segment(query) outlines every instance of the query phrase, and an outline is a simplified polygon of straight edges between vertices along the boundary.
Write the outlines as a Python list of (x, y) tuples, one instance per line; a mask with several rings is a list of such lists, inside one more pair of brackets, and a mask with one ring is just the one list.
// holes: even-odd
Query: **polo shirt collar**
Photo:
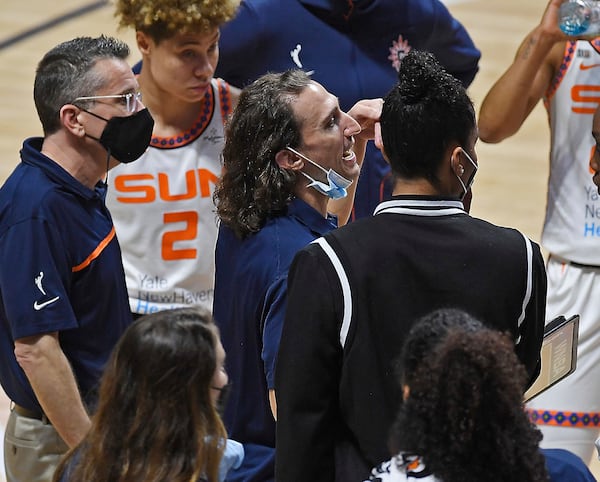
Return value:
[(302, 200), (298, 198), (294, 198), (288, 206), (287, 213), (289, 216), (293, 217), (306, 226), (313, 232), (314, 232), (321, 236), (325, 235), (333, 229), (337, 227), (338, 223), (335, 215), (328, 214), (327, 218), (324, 218), (318, 211)]
[(39, 137), (32, 137), (25, 140), (21, 152), (21, 161), (26, 164), (36, 167), (43, 171), (48, 177), (68, 191), (88, 200), (97, 197), (104, 199), (106, 192), (106, 183), (100, 181), (94, 190), (90, 189), (77, 180), (58, 164), (48, 157), (41, 153), (43, 138)]
[(380, 203), (374, 211), (374, 215), (385, 213), (409, 214), (422, 215), (439, 215), (466, 214), (462, 201), (454, 199), (435, 196), (419, 196), (399, 195), (391, 197), (391, 200)]

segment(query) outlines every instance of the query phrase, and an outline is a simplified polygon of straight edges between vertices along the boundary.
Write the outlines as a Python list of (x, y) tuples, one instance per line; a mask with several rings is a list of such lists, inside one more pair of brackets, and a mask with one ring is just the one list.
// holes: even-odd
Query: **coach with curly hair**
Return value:
[[(367, 139), (374, 137), (374, 124), (380, 115), (381, 99), (359, 101), (347, 114), (340, 110), (337, 98), (299, 69), (278, 74), (266, 74), (244, 89), (227, 129), (224, 153), (224, 174), (215, 194), (221, 225), (217, 242), (214, 317), (221, 330), (223, 343), (228, 355), (228, 369), (232, 382), (232, 392), (225, 413), (226, 426), (232, 438), (245, 444), (244, 465), (227, 480), (264, 482), (273, 480), (275, 435), (274, 367), (285, 310), (287, 270), (295, 253), (304, 246), (348, 219)], [(335, 209), (340, 216), (331, 215)]]

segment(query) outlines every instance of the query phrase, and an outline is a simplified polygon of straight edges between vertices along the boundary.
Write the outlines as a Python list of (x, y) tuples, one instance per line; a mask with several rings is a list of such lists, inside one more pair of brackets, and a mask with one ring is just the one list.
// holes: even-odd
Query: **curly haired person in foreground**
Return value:
[(489, 329), (462, 310), (442, 309), (425, 316), (417, 322), (407, 337), (399, 364), (402, 368), (400, 378), (405, 398), (392, 430), (390, 444), (394, 457), (373, 470), (370, 482), (393, 482), (417, 480), (421, 482), (504, 482), (520, 480), (534, 482), (550, 480), (556, 482), (590, 482), (595, 480), (581, 459), (566, 450), (539, 450), (540, 432), (529, 420), (524, 408), (523, 393), (527, 380), (526, 372), (516, 356), (513, 343), (506, 334)]

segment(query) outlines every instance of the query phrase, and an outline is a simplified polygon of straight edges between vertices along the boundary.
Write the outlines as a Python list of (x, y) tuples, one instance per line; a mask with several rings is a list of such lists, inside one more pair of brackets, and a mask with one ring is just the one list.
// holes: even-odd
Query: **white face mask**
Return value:
[(316, 180), (302, 171), (299, 172), (311, 181), (306, 187), (312, 187), (320, 193), (333, 199), (339, 199), (347, 196), (347, 188), (352, 184), (352, 180), (348, 180), (332, 169), (327, 170), (304, 155), (290, 147), (287, 147), (288, 150), (315, 166), (325, 173), (329, 184)]
[(462, 151), (474, 168), (471, 174), (468, 179), (466, 184), (462, 181), (461, 177), (455, 174), (461, 185), (464, 193), (460, 196), (460, 200), (462, 201), (471, 187), (473, 183), (475, 175), (478, 169), (478, 166), (469, 155), (465, 150), (466, 149), (461, 148)]

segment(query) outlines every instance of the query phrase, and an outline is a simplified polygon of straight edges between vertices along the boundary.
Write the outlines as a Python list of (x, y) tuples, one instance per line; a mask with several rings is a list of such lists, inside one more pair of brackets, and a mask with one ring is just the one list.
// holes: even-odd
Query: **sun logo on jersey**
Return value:
[(392, 63), (393, 68), (397, 71), (399, 71), (400, 65), (403, 58), (410, 52), (411, 48), (408, 43), (408, 41), (403, 39), (402, 35), (399, 35), (397, 42), (394, 40), (392, 45), (389, 49), (390, 54), (388, 58)]

